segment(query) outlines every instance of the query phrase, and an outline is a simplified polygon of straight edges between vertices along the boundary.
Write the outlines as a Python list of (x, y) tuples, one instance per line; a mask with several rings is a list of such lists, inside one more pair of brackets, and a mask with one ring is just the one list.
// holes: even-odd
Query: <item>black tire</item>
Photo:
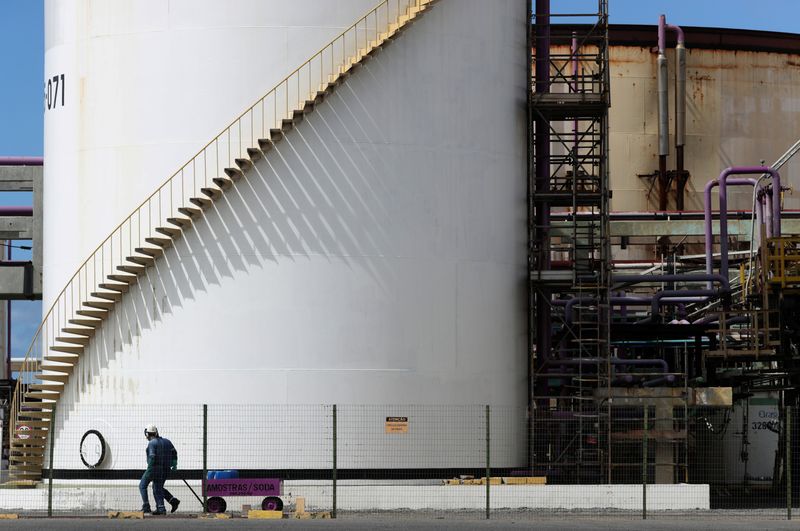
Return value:
[(208, 513), (223, 513), (227, 510), (227, 505), (225, 501), (222, 497), (214, 496), (207, 499), (206, 509)]
[(262, 510), (277, 511), (282, 511), (284, 505), (282, 500), (280, 497), (270, 496), (263, 499), (261, 506)]

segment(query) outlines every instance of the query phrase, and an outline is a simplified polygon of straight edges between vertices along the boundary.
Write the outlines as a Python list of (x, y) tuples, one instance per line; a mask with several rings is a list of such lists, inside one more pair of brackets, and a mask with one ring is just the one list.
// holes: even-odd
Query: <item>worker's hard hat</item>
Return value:
[(145, 436), (151, 435), (158, 436), (158, 431), (156, 426), (152, 424), (150, 424), (144, 429)]

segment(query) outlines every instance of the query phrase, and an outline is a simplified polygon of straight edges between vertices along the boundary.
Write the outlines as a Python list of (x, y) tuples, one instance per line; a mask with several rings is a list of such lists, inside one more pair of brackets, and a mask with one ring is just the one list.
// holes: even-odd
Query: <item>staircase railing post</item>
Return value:
[(51, 421), (48, 435), (49, 437), (49, 466), (48, 495), (48, 517), (52, 517), (53, 512), (52, 508), (53, 486), (53, 477), (54, 473), (53, 471), (54, 449), (54, 437), (56, 417), (56, 404), (53, 402), (51, 416)]

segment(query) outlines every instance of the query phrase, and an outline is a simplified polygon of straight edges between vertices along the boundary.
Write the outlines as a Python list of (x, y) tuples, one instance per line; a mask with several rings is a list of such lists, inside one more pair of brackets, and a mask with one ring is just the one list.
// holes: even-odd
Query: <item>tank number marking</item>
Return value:
[[(47, 111), (48, 110), (52, 110), (59, 106), (63, 107), (65, 104), (65, 74), (58, 74), (48, 79), (44, 89), (44, 98)], [(60, 97), (60, 106), (59, 103), (59, 95)]]
[(779, 432), (779, 422), (774, 420), (772, 421), (757, 421), (751, 423), (752, 430), (767, 430), (775, 432)]

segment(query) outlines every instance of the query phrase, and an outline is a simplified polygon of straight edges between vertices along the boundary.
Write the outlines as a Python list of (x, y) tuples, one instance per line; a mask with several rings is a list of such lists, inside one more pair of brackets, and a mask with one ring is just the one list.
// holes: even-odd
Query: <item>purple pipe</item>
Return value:
[(724, 289), (729, 289), (728, 278), (714, 272), (702, 274), (655, 274), (637, 275), (631, 274), (615, 275), (612, 277), (614, 283), (635, 284), (646, 282), (702, 282), (706, 281), (711, 283), (716, 282), (720, 283)]
[[(720, 224), (721, 254), (725, 256), (727, 270), (727, 195), (723, 193), (719, 178), (706, 183), (704, 194), (705, 241), (706, 251), (706, 269), (707, 273), (713, 273), (713, 233), (711, 199), (711, 192), (714, 187), (720, 186)], [(726, 185), (737, 186), (742, 185), (756, 186), (759, 180), (752, 178), (732, 178), (726, 180)], [(762, 223), (764, 216), (763, 206), (760, 199), (755, 213)], [(768, 237), (773, 232), (768, 224), (767, 229)], [(723, 229), (723, 219), (725, 227), (724, 230), (725, 236), (724, 241), (722, 237)], [(723, 203), (725, 206), (725, 212), (724, 217), (722, 211)], [(769, 216), (770, 221), (773, 218)], [(759, 186), (762, 191), (763, 187)]]
[(0, 166), (43, 166), (43, 157), (30, 157), (10, 156), (5, 157), (0, 157)]
[(658, 54), (665, 54), (666, 42), (666, 19), (664, 14), (659, 16), (658, 31)]
[[(723, 277), (728, 278), (728, 254), (727, 199), (727, 191), (728, 177), (732, 175), (770, 174), (772, 178), (772, 188), (780, 193), (781, 188), (780, 175), (772, 168), (764, 166), (743, 166), (741, 167), (732, 167), (724, 169), (716, 181), (710, 181), (705, 188), (705, 221), (706, 243), (706, 271), (710, 274), (713, 270), (712, 251), (713, 233), (711, 221), (711, 189), (717, 184), (720, 188), (719, 196), (720, 210), (720, 248), (721, 262), (720, 273)], [(781, 233), (780, 212), (780, 201), (779, 197), (771, 202), (771, 214), (772, 236), (779, 237)]]
[(696, 289), (692, 290), (665, 290), (658, 293), (653, 297), (651, 308), (651, 317), (638, 322), (641, 324), (652, 323), (658, 314), (662, 304), (672, 304), (676, 302), (686, 302), (686, 297), (694, 297), (701, 296), (709, 298), (719, 294), (717, 290), (701, 289)]
[(33, 215), (33, 208), (29, 206), (0, 206), (0, 216), (12, 216), (29, 217)]

